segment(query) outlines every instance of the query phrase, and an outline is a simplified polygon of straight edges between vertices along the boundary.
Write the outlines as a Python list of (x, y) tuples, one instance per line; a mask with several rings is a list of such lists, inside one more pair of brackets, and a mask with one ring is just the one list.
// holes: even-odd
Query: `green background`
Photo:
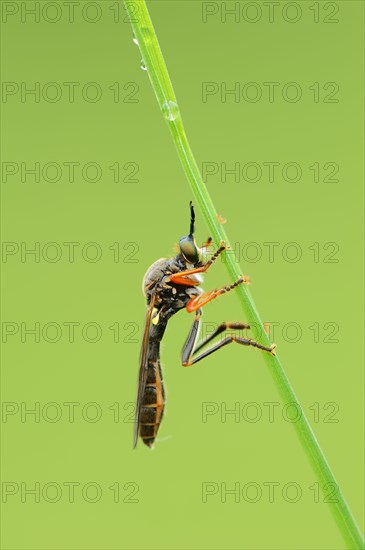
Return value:
[[(3, 240), (15, 253), (3, 256), (3, 406), (14, 413), (2, 417), (2, 481), (15, 490), (3, 505), (2, 546), (11, 549), (120, 549), (175, 548), (339, 549), (345, 547), (322, 493), (315, 503), (314, 486), (317, 480), (300, 445), (259, 352), (232, 345), (188, 370), (180, 367), (180, 350), (193, 318), (184, 312), (172, 319), (161, 347), (168, 401), (155, 449), (132, 448), (132, 404), (135, 398), (139, 351), (145, 306), (140, 284), (147, 268), (156, 258), (173, 256), (175, 243), (187, 232), (190, 191), (136, 47), (121, 3), (100, 1), (82, 16), (83, 1), (77, 4), (73, 23), (62, 1), (58, 10), (42, 1), (39, 21), (24, 13), (21, 2), (3, 2), (2, 80), (16, 87), (40, 85), (39, 101), (18, 92), (2, 98), (3, 171), (18, 166), (18, 172), (3, 179)], [(232, 243), (239, 243), (242, 270), (252, 277), (252, 293), (263, 320), (272, 322), (281, 360), (358, 523), (363, 517), (363, 335), (362, 178), (363, 2), (297, 2), (295, 9), (282, 1), (270, 23), (268, 8), (260, 2), (257, 22), (253, 23), (258, 3), (239, 3), (239, 15), (223, 17), (223, 3), (212, 3), (218, 10), (203, 23), (201, 1), (152, 1), (148, 5), (198, 163), (215, 162), (220, 170), (206, 181)], [(243, 319), (234, 294), (206, 307), (205, 322)], [(221, 163), (243, 166), (256, 162), (264, 172), (257, 182), (221, 175)], [(238, 81), (240, 88), (253, 81), (263, 92), (257, 103), (220, 95), (223, 82), (230, 89)], [(36, 182), (31, 174), (21, 177), (22, 163), (29, 168), (38, 162), (41, 168), (52, 161), (62, 168), (59, 181), (52, 170)], [(205, 290), (229, 282), (221, 261), (205, 278)], [(302, 91), (301, 99), (294, 103), (282, 98), (283, 85), (295, 81)], [(299, 182), (287, 181), (280, 170), (291, 161), (303, 170)], [(103, 170), (97, 182), (88, 181), (80, 169), (91, 161)], [(92, 81), (102, 90), (100, 100), (91, 102), (80, 91)], [(287, 243), (296, 242), (303, 256), (294, 263), (284, 258)], [(220, 92), (202, 102), (202, 82), (216, 82)], [(208, 235), (200, 214), (197, 210), (197, 238), (200, 242)], [(33, 255), (21, 256), (23, 246), (40, 246), (39, 262)], [(281, 163), (271, 183), (263, 163)], [(337, 181), (323, 181), (330, 171), (327, 162), (338, 165)], [(202, 485), (207, 482), (218, 491), (202, 502)], [(213, 402), (216, 413), (202, 422), (202, 407)], [(272, 103), (264, 82), (279, 82)], [(327, 82), (335, 82), (339, 90), (328, 103)], [(23, 491), (40, 483), (40, 501)], [(23, 329), (40, 325), (39, 343)], [(65, 82), (76, 82), (74, 102), (70, 102)], [(64, 163), (79, 162), (72, 182)], [(62, 92), (58, 101), (50, 102), (53, 81)], [(78, 323), (72, 343), (64, 323)], [(69, 261), (67, 242), (76, 242), (74, 262)], [(224, 408), (241, 410), (240, 418), (222, 415)], [(39, 403), (40, 419), (23, 412)], [(94, 322), (102, 334), (95, 344), (93, 328), (81, 330)], [(76, 402), (74, 422), (69, 421), (68, 402)], [(224, 483), (228, 490), (238, 486), (239, 496), (228, 494), (224, 503)], [(120, 164), (119, 182), (113, 182), (113, 163)], [(279, 243), (270, 262), (267, 242)], [(66, 484), (78, 483), (71, 503)], [(92, 502), (94, 494), (90, 481), (101, 490), (100, 500)], [(314, 181), (312, 164), (321, 166), (319, 181)], [(95, 250), (89, 243), (97, 243), (101, 259), (91, 262)], [(273, 499), (269, 499), (269, 482), (277, 484)], [(310, 87), (319, 82), (318, 101)], [(293, 496), (292, 486), (301, 491), (296, 503)], [(297, 342), (291, 325), (302, 331)], [(109, 487), (120, 485), (119, 498)], [(274, 417), (269, 418), (269, 403), (274, 404)], [(300, 7), (298, 22), (291, 20)], [(252, 262), (258, 249), (263, 256)], [(97, 410), (101, 419), (90, 421)], [(62, 255), (51, 262), (56, 250)]]

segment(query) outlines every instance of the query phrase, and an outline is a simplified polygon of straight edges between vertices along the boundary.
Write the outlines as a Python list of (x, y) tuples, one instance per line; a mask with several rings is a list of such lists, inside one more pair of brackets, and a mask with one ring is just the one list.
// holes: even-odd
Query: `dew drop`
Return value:
[(133, 43), (137, 45), (138, 47), (139, 45), (139, 44), (137, 39), (135, 35), (133, 33), (133, 37), (132, 39)]
[(165, 100), (162, 106), (162, 111), (165, 118), (170, 121), (173, 121), (177, 119), (179, 115), (179, 110), (178, 106), (175, 102)]
[(142, 70), (147, 71), (147, 68), (145, 64), (143, 59), (142, 58), (140, 66)]

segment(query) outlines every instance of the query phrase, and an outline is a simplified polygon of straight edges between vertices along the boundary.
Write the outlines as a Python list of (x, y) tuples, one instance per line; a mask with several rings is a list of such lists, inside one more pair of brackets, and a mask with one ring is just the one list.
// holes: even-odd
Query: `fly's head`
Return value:
[(194, 238), (194, 229), (195, 215), (194, 208), (190, 200), (190, 230), (189, 235), (185, 236), (180, 239), (179, 244), (181, 258), (185, 264), (190, 266), (197, 267), (201, 265), (201, 253), (200, 249), (197, 245)]

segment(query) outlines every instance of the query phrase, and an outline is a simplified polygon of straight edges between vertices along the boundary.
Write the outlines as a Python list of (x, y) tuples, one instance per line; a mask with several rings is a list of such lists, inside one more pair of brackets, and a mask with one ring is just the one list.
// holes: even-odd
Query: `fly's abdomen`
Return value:
[(140, 412), (140, 436), (145, 444), (150, 447), (151, 447), (156, 437), (163, 415), (165, 400), (165, 395), (161, 368), (159, 360), (153, 362), (149, 360), (148, 364), (147, 379)]

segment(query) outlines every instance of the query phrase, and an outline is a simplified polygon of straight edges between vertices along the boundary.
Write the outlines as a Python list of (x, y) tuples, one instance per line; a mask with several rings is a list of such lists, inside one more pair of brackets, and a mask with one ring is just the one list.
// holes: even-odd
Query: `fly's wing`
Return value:
[(141, 351), (140, 358), (140, 367), (139, 374), (138, 391), (136, 407), (135, 425), (134, 436), (134, 447), (136, 447), (138, 440), (139, 433), (140, 413), (144, 393), (146, 384), (148, 367), (148, 348), (149, 334), (151, 323), (152, 314), (154, 306), (155, 300), (155, 296), (153, 295), (149, 304), (146, 315), (144, 331)]

